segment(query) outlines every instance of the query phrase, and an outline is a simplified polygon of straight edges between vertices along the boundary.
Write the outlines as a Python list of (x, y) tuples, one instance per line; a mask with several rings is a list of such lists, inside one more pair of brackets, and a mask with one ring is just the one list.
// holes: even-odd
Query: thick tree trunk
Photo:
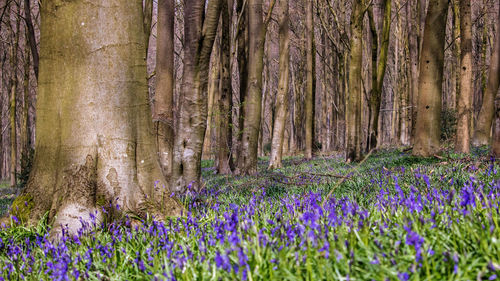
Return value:
[(455, 151), (465, 153), (469, 153), (470, 149), (470, 122), (472, 111), (471, 106), (472, 90), (472, 31), (471, 8), (471, 0), (460, 0), (460, 53), (461, 51), (460, 60), (460, 89), (457, 106), (457, 127), (455, 147)]
[[(22, 221), (31, 224), (42, 218), (48, 210), (53, 227), (51, 231), (54, 238), (59, 236), (64, 227), (69, 234), (76, 234), (82, 225), (82, 221), (91, 225), (94, 221), (98, 224), (106, 218), (111, 219), (130, 213), (143, 217), (146, 211), (156, 215), (180, 215), (181, 207), (162, 186), (164, 182), (156, 153), (146, 82), (145, 43), (142, 25), (141, 1), (115, 0), (101, 0), (92, 2), (76, 0), (71, 2), (45, 1), (42, 7), (41, 42), (39, 92), (37, 100), (37, 129), (36, 152), (33, 168), (27, 186), (13, 203), (12, 214)], [(102, 15), (96, 20), (95, 14)]]
[(198, 192), (201, 187), (201, 158), (207, 118), (207, 99), (206, 94), (208, 82), (208, 71), (211, 53), (217, 30), (221, 8), (221, 0), (209, 1), (205, 15), (205, 1), (197, 0), (186, 0), (184, 8), (184, 16), (185, 20), (184, 31), (184, 63), (182, 83), (179, 99), (179, 105), (176, 122), (176, 132), (174, 140), (172, 176), (172, 187), (177, 192), (184, 193), (190, 188)]
[(348, 162), (361, 160), (362, 155), (361, 146), (361, 112), (362, 82), (361, 77), (362, 73), (362, 42), (363, 20), (363, 0), (355, 0), (353, 4), (353, 12), (351, 18), (350, 60), (349, 67), (349, 90), (346, 105), (346, 160)]
[(158, 150), (160, 160), (160, 164), (164, 175), (169, 178), (171, 174), (172, 163), (174, 130), (173, 125), (174, 68), (174, 18), (175, 11), (174, 0), (164, 0), (158, 2), (157, 38), (156, 77), (156, 85), (153, 118), (155, 122)]
[(229, 174), (233, 171), (232, 150), (232, 86), (231, 47), (231, 27), (233, 4), (233, 0), (223, 0), (222, 7), (222, 28), (220, 61), (221, 65), (220, 74), (221, 78), (218, 103), (220, 116), (219, 123), (217, 127), (218, 143), (218, 159), (217, 172), (220, 174)]
[(420, 64), (419, 88), (415, 140), (413, 155), (428, 157), (440, 150), (440, 127), (443, 68), (446, 23), (449, 0), (431, 0), (429, 6), (426, 20)]
[(495, 45), (491, 55), (489, 72), (487, 85), (483, 96), (483, 100), (477, 123), (476, 129), (474, 133), (473, 142), (473, 146), (480, 146), (489, 144), (493, 119), (495, 114), (494, 101), (498, 89), (500, 84), (500, 23), (499, 21), (496, 31)]
[(269, 169), (282, 168), (282, 158), (285, 127), (286, 115), (288, 111), (288, 100), (289, 78), (289, 52), (290, 48), (289, 31), (289, 13), (288, 0), (278, 0), (279, 10), (279, 47), (280, 51), (279, 62), (279, 75), (278, 90), (276, 98), (276, 115), (273, 130)]
[(314, 36), (313, 1), (314, 0), (306, 0), (306, 30), (305, 28), (306, 36), (306, 84), (305, 107), (305, 156), (307, 159), (311, 159), (313, 154), (314, 130), (314, 103), (315, 81), (315, 59)]

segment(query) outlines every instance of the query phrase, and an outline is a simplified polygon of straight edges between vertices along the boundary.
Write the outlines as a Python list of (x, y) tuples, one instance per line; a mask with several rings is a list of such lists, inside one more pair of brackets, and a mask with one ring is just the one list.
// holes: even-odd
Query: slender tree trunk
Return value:
[(39, 67), (39, 56), (38, 52), (35, 32), (31, 16), (31, 11), (30, 0), (24, 0), (24, 18), (26, 25), (27, 29), (27, 33), (26, 35), (28, 39), (29, 46), (31, 50), (31, 54), (33, 59), (33, 66), (36, 79), (38, 79)]
[(290, 48), (289, 31), (289, 13), (288, 0), (278, 0), (279, 10), (279, 47), (280, 51), (279, 64), (279, 75), (278, 90), (276, 98), (276, 117), (274, 123), (272, 139), (271, 154), (269, 168), (270, 169), (282, 168), (283, 139), (285, 130), (286, 115), (288, 111), (288, 101), (289, 75), (289, 52)]
[[(145, 56), (147, 61), (147, 59), (149, 48), (149, 44), (151, 32), (152, 23), (153, 7), (153, 0), (144, 0), (143, 13), (143, 26), (145, 35), (145, 41), (146, 51)], [(161, 2), (163, 1), (158, 1)]]
[(218, 98), (220, 85), (220, 42), (217, 42), (214, 46), (212, 54), (211, 61), (209, 68), (207, 98), (207, 118), (206, 129), (203, 143), (202, 158), (204, 160), (212, 159), (213, 154), (212, 145), (213, 145), (212, 140), (213, 132), (216, 126), (218, 126), (220, 119), (220, 112), (219, 112), (215, 102)]
[(474, 133), (473, 142), (473, 146), (480, 146), (489, 144), (493, 119), (495, 114), (494, 101), (500, 82), (500, 23), (497, 24), (495, 45), (491, 55), (489, 72), (487, 85), (483, 96), (483, 100), (477, 123), (476, 129)]
[(495, 120), (494, 133), (492, 143), (492, 153), (497, 159), (500, 158), (500, 96), (497, 90), (497, 95), (495, 101)]
[(351, 19), (350, 59), (349, 68), (349, 91), (346, 106), (346, 121), (347, 125), (346, 129), (346, 160), (348, 162), (361, 160), (362, 155), (361, 146), (361, 109), (362, 87), (362, 82), (361, 78), (362, 72), (362, 44), (363, 22), (363, 0), (355, 0), (353, 3), (353, 11)]
[(240, 166), (238, 167), (237, 174), (248, 174), (252, 175), (257, 173), (257, 155), (259, 132), (261, 121), (262, 83), (263, 63), (265, 40), (268, 25), (270, 18), (270, 13), (274, 4), (274, 0), (272, 1), (266, 22), (263, 22), (262, 0), (248, 0), (248, 26), (249, 36), (248, 47), (249, 52), (248, 61), (253, 63), (248, 64), (248, 74), (247, 95), (244, 104), (244, 116), (242, 142), (242, 147), (238, 161)]
[(176, 122), (176, 133), (174, 139), (172, 174), (172, 186), (176, 192), (185, 193), (190, 187), (195, 191), (199, 191), (201, 187), (201, 157), (206, 126), (207, 114), (207, 99), (206, 95), (210, 57), (217, 30), (221, 8), (221, 0), (213, 0), (208, 3), (205, 13), (205, 1), (197, 0), (186, 0), (184, 8), (184, 63), (182, 83), (179, 99), (179, 105)]
[(425, 26), (422, 50), (420, 61), (419, 91), (418, 100), (415, 142), (413, 154), (426, 157), (435, 154), (440, 148), (440, 128), (441, 106), (445, 36), (446, 24), (449, 0), (430, 0)]
[(220, 74), (221, 78), (218, 103), (220, 120), (217, 128), (218, 132), (218, 159), (217, 172), (220, 174), (231, 174), (233, 167), (232, 154), (231, 156), (232, 146), (232, 81), (231, 52), (231, 25), (233, 5), (233, 0), (223, 0), (221, 18), (222, 16), (222, 28), (220, 61), (221, 65)]
[(29, 123), (29, 107), (30, 85), (29, 81), (30, 77), (30, 49), (28, 43), (25, 46), (25, 55), (24, 70), (23, 93), (23, 109), (21, 131), (21, 149), (22, 155), (27, 156), (31, 148), (30, 140)]
[(237, 141), (237, 146), (235, 159), (240, 159), (240, 155), (243, 148), (243, 140), (244, 114), (244, 106), (247, 93), (248, 77), (248, 44), (249, 40), (248, 19), (248, 4), (246, 0), (237, 0), (237, 4), (236, 11), (238, 16), (237, 29), (237, 38), (238, 48), (237, 56), (239, 75), (239, 106)]
[(172, 163), (174, 130), (173, 125), (173, 109), (174, 83), (174, 24), (175, 6), (174, 0), (163, 0), (158, 2), (157, 36), (156, 63), (156, 85), (153, 118), (155, 122), (158, 151), (160, 160), (160, 164), (164, 175), (169, 178), (171, 174)]
[(314, 30), (313, 4), (313, 0), (306, 0), (306, 30), (305, 28), (306, 36), (306, 90), (305, 105), (305, 156), (307, 159), (311, 159), (313, 154), (314, 130), (314, 103), (315, 81), (315, 69)]
[[(48, 212), (52, 225), (51, 234), (54, 239), (60, 236), (63, 226), (69, 235), (75, 235), (82, 226), (82, 221), (91, 226), (94, 221), (98, 225), (105, 219), (115, 219), (130, 212), (144, 218), (147, 211), (155, 215), (180, 215), (181, 208), (166, 189), (155, 187), (155, 181), (165, 184), (157, 158), (147, 92), (144, 31), (141, 24), (143, 16), (140, 1), (118, 0), (101, 0), (92, 2), (77, 0), (68, 2), (44, 1), (41, 12), (41, 41), (39, 89), (37, 100), (37, 127), (36, 153), (33, 167), (27, 186), (13, 203), (11, 215), (28, 224), (34, 224)], [(124, 29), (126, 36), (119, 32), (110, 32)]]
[(472, 111), (471, 106), (472, 90), (472, 31), (471, 8), (471, 0), (460, 0), (460, 34), (461, 38), (460, 45), (460, 64), (461, 68), (460, 83), (460, 90), (458, 98), (457, 113), (458, 112), (455, 151), (465, 153), (469, 153), (470, 149), (470, 122)]
[(380, 111), (382, 89), (386, 70), (387, 63), (389, 42), (391, 19), (391, 0), (384, 0), (384, 17), (381, 42), (380, 53), (377, 64), (377, 52), (378, 44), (376, 43), (378, 40), (373, 13), (370, 7), (370, 27), (373, 39), (372, 54), (372, 63), (374, 66), (372, 76), (372, 89), (370, 97), (370, 112), (368, 142), (368, 150), (376, 148), (379, 143), (378, 136), (378, 127)]
[[(11, 70), (12, 68), (10, 87), (11, 85), (10, 94), (9, 118), (10, 124), (10, 147), (11, 151), (10, 160), (10, 186), (14, 188), (17, 184), (17, 127), (16, 123), (17, 119), (17, 94), (18, 80), (17, 76), (18, 52), (20, 32), (20, 19), (16, 16), (15, 21), (14, 42), (11, 46), (10, 56), (11, 58)], [(20, 7), (18, 3), (16, 6), (18, 12), (20, 12)]]

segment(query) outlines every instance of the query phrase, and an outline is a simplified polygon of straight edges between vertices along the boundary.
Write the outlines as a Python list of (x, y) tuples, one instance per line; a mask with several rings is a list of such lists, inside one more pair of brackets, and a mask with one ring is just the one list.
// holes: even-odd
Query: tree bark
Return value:
[(261, 120), (262, 80), (263, 64), (265, 37), (273, 5), (275, 0), (272, 0), (271, 7), (265, 22), (263, 22), (262, 0), (248, 0), (248, 30), (249, 34), (248, 47), (249, 52), (248, 61), (253, 63), (248, 64), (248, 81), (245, 100), (243, 107), (244, 113), (242, 144), (241, 150), (239, 154), (238, 167), (236, 173), (252, 175), (257, 173), (257, 154), (259, 131)]
[(350, 26), (351, 30), (350, 49), (349, 78), (349, 91), (346, 103), (346, 160), (348, 162), (361, 160), (362, 155), (361, 146), (361, 112), (362, 82), (361, 77), (362, 73), (362, 42), (363, 20), (363, 0), (355, 0), (353, 3), (353, 12), (351, 18), (351, 22)]
[(233, 0), (223, 0), (222, 7), (222, 23), (221, 50), (220, 61), (221, 65), (220, 74), (221, 78), (218, 103), (220, 116), (218, 130), (218, 159), (217, 172), (220, 174), (228, 174), (232, 173), (233, 168), (232, 153), (231, 155), (232, 147), (232, 86), (231, 47), (231, 27), (233, 4)]
[[(10, 149), (11, 153), (10, 158), (10, 187), (16, 187), (17, 183), (17, 123), (16, 125), (17, 117), (17, 94), (18, 80), (17, 76), (18, 52), (20, 33), (20, 20), (16, 15), (15, 20), (15, 30), (13, 30), (14, 40), (13, 45), (11, 45), (10, 55), (11, 63), (11, 71), (12, 69), (10, 84), (9, 116), (10, 128)], [(20, 8), (19, 4), (16, 4), (17, 8), (16, 12), (20, 12)]]
[(460, 91), (457, 100), (457, 127), (455, 147), (455, 152), (469, 153), (470, 149), (470, 122), (472, 111), (471, 107), (472, 93), (472, 31), (471, 8), (471, 0), (460, 0), (460, 70)]
[(413, 152), (414, 155), (428, 157), (439, 151), (440, 147), (440, 127), (442, 87), (445, 36), (446, 24), (449, 0), (431, 0), (430, 2), (426, 19), (420, 65), (419, 88), (417, 114), (415, 142)]
[(142, 9), (140, 1), (117, 0), (101, 0), (92, 2), (76, 0), (71, 2), (45, 1), (41, 11), (41, 41), (39, 91), (37, 100), (36, 141), (36, 153), (32, 170), (27, 186), (13, 204), (11, 213), (24, 223), (35, 224), (47, 211), (52, 224), (51, 237), (57, 239), (64, 229), (68, 235), (76, 235), (84, 223), (92, 226), (94, 222), (98, 225), (105, 219), (114, 219), (130, 213), (145, 217), (146, 212), (156, 215), (180, 215), (181, 207), (167, 189), (161, 188), (165, 184), (157, 158), (147, 91), (145, 52), (145, 36), (142, 25)]
[(314, 28), (313, 5), (313, 0), (306, 0), (306, 26), (305, 30), (306, 34), (306, 85), (305, 108), (305, 155), (306, 159), (311, 159), (313, 155), (314, 129), (314, 105), (315, 83), (315, 59), (314, 36)]
[(34, 27), (32, 22), (30, 0), (24, 0), (24, 15), (25, 13), (24, 19), (26, 24), (27, 30), (27, 34), (26, 34), (31, 51), (31, 53), (33, 60), (33, 66), (36, 79), (38, 79), (39, 67), (39, 55), (37, 47), (36, 37)]
[(495, 45), (491, 55), (487, 86), (483, 96), (483, 100), (477, 123), (476, 129), (474, 133), (473, 141), (473, 145), (476, 146), (488, 145), (490, 141), (491, 129), (492, 124), (495, 113), (495, 102), (494, 100), (500, 84), (500, 23), (497, 24)]
[(174, 140), (172, 175), (172, 187), (176, 192), (184, 193), (190, 188), (195, 191), (199, 191), (201, 187), (201, 158), (207, 118), (207, 99), (206, 94), (208, 82), (208, 71), (211, 53), (217, 30), (221, 8), (221, 0), (210, 0), (205, 13), (205, 0), (186, 0), (184, 8), (184, 64), (182, 82), (179, 100), (179, 106), (176, 121), (176, 132)]
[(173, 125), (173, 109), (174, 83), (174, 24), (175, 6), (174, 0), (163, 0), (158, 2), (157, 36), (156, 79), (156, 86), (153, 119), (155, 122), (158, 150), (161, 167), (164, 175), (169, 178), (171, 174), (172, 163), (174, 130)]
[(289, 29), (289, 5), (288, 0), (278, 0), (279, 10), (279, 48), (280, 52), (279, 61), (279, 75), (278, 90), (276, 98), (276, 115), (273, 128), (272, 137), (271, 153), (269, 169), (276, 169), (282, 167), (282, 158), (284, 137), (286, 117), (288, 110), (288, 104), (289, 74), (289, 54), (290, 50)]
[(374, 43), (372, 47), (372, 64), (377, 66), (373, 68), (372, 79), (372, 89), (370, 97), (370, 103), (369, 107), (370, 113), (369, 126), (369, 130), (367, 144), (368, 151), (377, 147), (379, 143), (378, 130), (378, 126), (380, 111), (382, 89), (386, 70), (387, 63), (389, 42), (391, 20), (392, 0), (384, 0), (384, 16), (381, 41), (380, 52), (379, 56), (377, 57), (378, 44), (375, 44), (378, 40), (373, 13), (370, 7), (370, 28), (372, 31), (372, 35)]
[(238, 16), (237, 27), (237, 56), (239, 76), (239, 91), (238, 118), (237, 145), (235, 159), (239, 159), (243, 147), (243, 143), (242, 139), (243, 135), (244, 119), (244, 107), (248, 81), (248, 44), (249, 40), (248, 36), (248, 5), (246, 0), (237, 0), (236, 11)]

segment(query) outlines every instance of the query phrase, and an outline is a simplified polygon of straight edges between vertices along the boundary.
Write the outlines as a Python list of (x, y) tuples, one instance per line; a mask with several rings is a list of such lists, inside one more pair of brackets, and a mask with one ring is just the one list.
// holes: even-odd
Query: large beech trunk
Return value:
[(361, 160), (362, 155), (361, 146), (361, 100), (362, 82), (361, 78), (362, 72), (362, 52), (363, 10), (363, 0), (355, 0), (353, 4), (353, 11), (351, 19), (350, 59), (349, 68), (349, 88), (348, 97), (346, 103), (346, 159), (348, 162)]
[(499, 21), (496, 31), (495, 45), (491, 55), (489, 73), (486, 89), (483, 96), (483, 100), (477, 123), (476, 129), (474, 133), (473, 141), (473, 145), (476, 146), (488, 145), (490, 141), (491, 129), (492, 124), (495, 113), (495, 109), (494, 100), (500, 84), (500, 23)]
[(279, 47), (280, 51), (279, 60), (279, 77), (278, 90), (276, 98), (276, 115), (272, 135), (272, 142), (269, 169), (282, 168), (282, 158), (284, 137), (286, 116), (288, 109), (289, 70), (289, 52), (290, 48), (289, 31), (289, 13), (288, 0), (279, 0)]
[(64, 227), (71, 234), (76, 234), (84, 222), (91, 223), (93, 216), (97, 222), (131, 213), (144, 217), (145, 213), (170, 216), (180, 214), (182, 208), (164, 187), (163, 178), (157, 157), (146, 84), (145, 40), (142, 24), (142, 12), (141, 1), (117, 0), (102, 0), (90, 2), (81, 0), (69, 1), (44, 1), (41, 12), (41, 41), (39, 91), (37, 100), (36, 153), (33, 168), (27, 186), (14, 202), (11, 214), (25, 223), (33, 224), (47, 213), (53, 225), (52, 236), (57, 238)]
[(458, 116), (457, 121), (457, 128), (455, 146), (455, 151), (465, 153), (469, 153), (470, 149), (470, 122), (472, 111), (471, 112), (472, 80), (472, 31), (471, 8), (471, 0), (460, 0), (460, 31), (461, 37), (460, 46), (461, 50), (460, 61), (460, 91), (457, 100), (457, 112)]
[(420, 65), (419, 88), (415, 140), (413, 154), (420, 156), (430, 156), (440, 150), (440, 124), (442, 97), (443, 63), (444, 53), (446, 23), (449, 0), (431, 0), (430, 2), (426, 19)]
[(208, 71), (211, 53), (217, 30), (221, 8), (221, 0), (210, 0), (205, 13), (205, 0), (186, 0), (184, 7), (184, 63), (182, 83), (179, 99), (179, 106), (176, 121), (176, 132), (174, 140), (172, 175), (172, 187), (176, 192), (183, 193), (190, 188), (197, 192), (201, 187), (201, 160), (204, 137), (206, 129), (207, 111), (207, 99), (206, 94), (208, 83)]

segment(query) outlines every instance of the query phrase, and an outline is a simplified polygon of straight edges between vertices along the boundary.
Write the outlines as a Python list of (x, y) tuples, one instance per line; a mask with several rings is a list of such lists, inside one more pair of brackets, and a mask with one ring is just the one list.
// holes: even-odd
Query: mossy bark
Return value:
[(160, 188), (165, 185), (157, 157), (147, 92), (145, 54), (145, 35), (141, 24), (143, 19), (141, 1), (118, 0), (82, 1), (54, 1), (45, 1), (42, 10), (39, 91), (37, 102), (37, 130), (36, 151), (33, 168), (27, 185), (20, 198), (32, 198), (28, 212), (22, 214), (29, 225), (35, 223), (49, 211), (49, 219), (53, 226), (51, 235), (57, 238), (65, 227), (70, 235), (78, 232), (84, 222), (90, 222), (94, 215), (97, 223), (108, 217), (112, 218), (130, 213), (143, 216), (148, 212), (155, 215), (170, 216), (180, 215), (182, 206), (173, 198), (169, 197), (168, 189)]
[(311, 159), (313, 155), (314, 131), (314, 111), (316, 79), (315, 74), (315, 47), (314, 40), (315, 34), (314, 29), (313, 0), (306, 0), (306, 21), (305, 19), (306, 26), (305, 30), (306, 34), (306, 84), (305, 107), (305, 156), (307, 159)]

